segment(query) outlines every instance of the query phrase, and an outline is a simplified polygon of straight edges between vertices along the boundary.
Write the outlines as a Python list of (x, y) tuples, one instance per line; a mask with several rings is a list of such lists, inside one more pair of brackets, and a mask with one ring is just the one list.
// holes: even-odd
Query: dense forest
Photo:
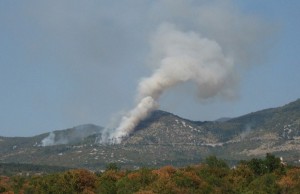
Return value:
[(253, 194), (251, 193), (293, 194), (300, 193), (300, 168), (295, 166), (288, 166), (282, 163), (280, 159), (268, 153), (265, 158), (261, 159), (255, 158), (248, 161), (240, 161), (235, 167), (229, 167), (226, 162), (213, 156), (207, 157), (204, 163), (178, 168), (171, 166), (165, 166), (158, 169), (142, 168), (135, 170), (125, 170), (121, 169), (114, 163), (108, 164), (105, 172), (92, 172), (85, 169), (73, 169), (57, 173), (39, 174), (26, 175), (0, 176), (0, 193), (15, 193), (34, 194), (49, 193), (56, 194), (81, 193), (90, 194), (95, 193), (112, 194), (117, 193), (124, 194), (131, 193), (146, 194), (157, 193), (164, 194), (180, 193), (184, 194), (193, 193), (242, 193)]

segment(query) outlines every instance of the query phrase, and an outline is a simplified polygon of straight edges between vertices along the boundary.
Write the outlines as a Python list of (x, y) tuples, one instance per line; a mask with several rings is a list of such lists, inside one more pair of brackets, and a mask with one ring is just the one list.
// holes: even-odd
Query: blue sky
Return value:
[[(160, 23), (167, 21), (182, 26), (188, 30), (195, 30), (196, 21), (188, 11), (195, 7), (205, 6), (209, 1), (192, 1), (168, 0), (156, 1), (138, 0), (114, 1), (105, 0), (95, 1), (17, 1), (2, 1), (0, 3), (0, 113), (0, 136), (30, 136), (49, 131), (67, 128), (86, 123), (92, 123), (104, 126), (108, 124), (123, 111), (129, 110), (134, 104), (134, 100), (138, 83), (142, 78), (150, 75), (153, 70), (149, 65), (150, 40)], [(238, 16), (256, 19), (250, 20), (261, 24), (263, 34), (254, 44), (252, 52), (260, 51), (252, 56), (254, 60), (249, 60), (250, 66), (240, 71), (240, 81), (235, 100), (214, 99), (204, 102), (200, 101), (190, 94), (191, 87), (187, 84), (177, 87), (165, 93), (160, 100), (160, 108), (186, 118), (194, 120), (212, 120), (222, 117), (233, 117), (266, 108), (281, 106), (300, 97), (299, 82), (300, 62), (300, 21), (300, 1), (294, 0), (286, 1), (262, 0), (226, 0), (216, 4), (223, 10), (232, 9), (236, 11)], [(225, 24), (211, 22), (206, 29), (202, 26), (203, 34), (210, 35), (210, 28)], [(238, 22), (232, 30), (239, 31), (243, 24)], [(219, 21), (218, 14), (211, 12), (212, 17)], [(256, 28), (260, 25), (253, 24)]]

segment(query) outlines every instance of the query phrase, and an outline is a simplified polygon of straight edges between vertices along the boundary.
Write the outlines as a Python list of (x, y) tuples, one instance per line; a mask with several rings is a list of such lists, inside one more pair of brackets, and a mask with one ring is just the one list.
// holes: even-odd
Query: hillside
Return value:
[(231, 163), (233, 163), (238, 160), (256, 157), (262, 157), (267, 153), (272, 153), (279, 157), (283, 157), (285, 161), (295, 164), (299, 164), (300, 144), (300, 99), (281, 107), (263, 110), (235, 118), (209, 122), (193, 121), (181, 118), (173, 114), (162, 111), (154, 111), (152, 115), (143, 121), (136, 127), (135, 132), (125, 139), (118, 145), (103, 145), (95, 143), (96, 139), (104, 128), (94, 125), (84, 125), (64, 130), (47, 133), (32, 137), (0, 137), (0, 162), (12, 162), (59, 166), (74, 167), (83, 167), (96, 170), (103, 169), (107, 163), (117, 163), (124, 167), (134, 168), (142, 166), (161, 166), (169, 164), (177, 166), (186, 165), (190, 163), (197, 163), (210, 155), (215, 155)]

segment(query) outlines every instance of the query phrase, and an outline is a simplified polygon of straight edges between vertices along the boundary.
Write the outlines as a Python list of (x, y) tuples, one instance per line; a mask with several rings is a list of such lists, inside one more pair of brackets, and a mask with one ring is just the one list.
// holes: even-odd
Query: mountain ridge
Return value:
[[(199, 162), (208, 156), (215, 155), (228, 161), (234, 162), (234, 161), (256, 157), (262, 157), (267, 153), (272, 153), (283, 158), (288, 162), (295, 164), (299, 164), (300, 146), (300, 99), (280, 107), (266, 109), (223, 121), (194, 121), (182, 118), (174, 114), (159, 110), (155, 111), (147, 118), (139, 123), (134, 132), (127, 137), (119, 144), (105, 145), (96, 143), (96, 140), (103, 130), (103, 127), (91, 124), (83, 125), (64, 130), (59, 130), (30, 137), (0, 137), (0, 162), (14, 162), (34, 164), (50, 165), (70, 167), (82, 167), (95, 170), (105, 168), (106, 164), (112, 162), (117, 163), (124, 167), (135, 168), (139, 166), (161, 166), (169, 164), (177, 166), (185, 165)], [(43, 140), (48, 138), (54, 142), (43, 147)]]

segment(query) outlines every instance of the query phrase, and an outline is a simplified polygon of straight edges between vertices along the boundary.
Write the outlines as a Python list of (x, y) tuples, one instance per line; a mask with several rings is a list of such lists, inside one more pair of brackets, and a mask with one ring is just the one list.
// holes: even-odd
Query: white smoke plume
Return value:
[(48, 136), (41, 141), (41, 145), (44, 146), (50, 146), (55, 145), (55, 133), (51, 132), (50, 132)]
[(244, 139), (251, 133), (252, 127), (251, 129), (251, 124), (247, 124), (245, 127), (244, 131), (240, 134), (240, 138), (243, 139)]
[(158, 108), (158, 101), (160, 96), (168, 89), (181, 83), (190, 81), (195, 83), (197, 87), (199, 97), (205, 99), (219, 95), (223, 95), (227, 96), (231, 95), (234, 88), (235, 72), (233, 59), (229, 56), (225, 56), (219, 44), (213, 40), (202, 37), (201, 34), (194, 32), (185, 32), (178, 30), (174, 25), (166, 23), (162, 25), (158, 30), (153, 39), (153, 50), (160, 59), (159, 66), (150, 77), (144, 79), (140, 82), (138, 87), (137, 104), (128, 114), (123, 117), (120, 124), (109, 138), (115, 139), (114, 142), (119, 143), (122, 137), (126, 136), (133, 132), (138, 123), (145, 118), (154, 110)]
[(63, 137), (62, 135), (58, 135), (53, 132), (50, 132), (49, 135), (42, 140), (40, 146), (44, 146), (42, 147), (48, 146), (52, 146), (64, 144), (68, 144), (72, 138), (73, 137)]
[(89, 124), (86, 124), (77, 126), (74, 127), (69, 129), (58, 131), (54, 131), (50, 132), (48, 136), (41, 140), (41, 142), (40, 146), (51, 146), (65, 144), (74, 143), (79, 142), (88, 137), (97, 134), (102, 133), (103, 129), (103, 128), (96, 125)]
[(149, 113), (156, 109), (158, 106), (158, 104), (153, 97), (153, 96), (148, 95), (150, 96), (147, 96), (143, 97), (136, 107), (129, 112), (128, 115), (124, 116), (122, 119), (120, 126), (118, 127), (113, 135), (114, 138), (116, 138), (117, 142), (119, 141), (121, 137), (126, 136), (130, 133), (132, 132), (132, 131), (136, 126), (139, 122), (141, 120), (147, 117)]
[[(159, 107), (159, 99), (168, 89), (187, 82), (193, 84), (200, 100), (215, 98), (217, 97), (231, 99), (236, 97), (236, 89), (239, 83), (240, 74), (246, 68), (260, 60), (266, 45), (264, 43), (266, 35), (271, 35), (271, 28), (256, 17), (250, 16), (240, 13), (232, 3), (232, 1), (221, 1), (217, 0), (207, 1), (189, 1), (181, 0), (171, 1), (167, 0), (162, 2), (163, 6), (159, 3), (152, 9), (160, 14), (156, 15), (160, 25), (153, 35), (150, 41), (151, 45), (151, 49), (150, 60), (146, 61), (155, 68), (153, 74), (141, 80), (138, 86), (136, 100), (136, 106), (121, 118), (121, 121), (117, 127), (112, 130), (107, 128), (102, 135), (100, 142), (105, 143), (109, 142), (116, 143), (120, 143), (122, 138), (131, 134), (140, 121), (146, 118), (151, 112)], [(162, 24), (161, 21), (169, 21)]]

